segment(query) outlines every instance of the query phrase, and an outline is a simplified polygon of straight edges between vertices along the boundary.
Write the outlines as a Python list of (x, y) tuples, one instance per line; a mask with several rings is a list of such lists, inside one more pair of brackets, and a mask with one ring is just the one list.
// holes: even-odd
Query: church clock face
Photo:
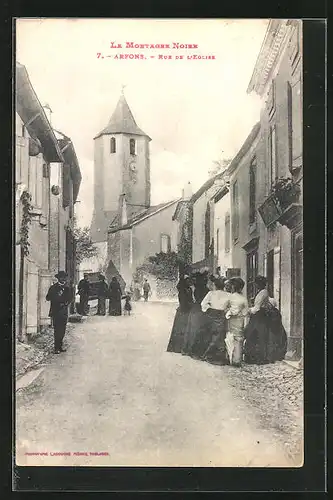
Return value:
[(136, 163), (132, 161), (129, 164), (130, 177), (133, 182), (136, 182), (137, 180), (137, 170)]

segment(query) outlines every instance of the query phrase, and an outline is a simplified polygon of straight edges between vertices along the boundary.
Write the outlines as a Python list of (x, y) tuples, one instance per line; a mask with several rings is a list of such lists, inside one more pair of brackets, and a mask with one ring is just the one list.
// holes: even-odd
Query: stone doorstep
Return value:
[(284, 359), (283, 362), (293, 368), (297, 370), (302, 370), (303, 368), (303, 359), (297, 361), (287, 360), (289, 359)]
[(25, 388), (32, 384), (41, 374), (44, 370), (45, 368), (42, 366), (36, 369), (32, 369), (26, 373), (21, 376), (16, 380), (15, 389), (17, 391), (21, 389)]

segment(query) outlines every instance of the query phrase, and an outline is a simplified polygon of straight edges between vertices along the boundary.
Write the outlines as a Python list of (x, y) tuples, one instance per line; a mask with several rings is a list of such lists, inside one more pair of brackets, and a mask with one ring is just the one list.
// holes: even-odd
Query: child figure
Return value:
[(131, 313), (132, 308), (131, 301), (131, 296), (130, 292), (126, 291), (124, 296), (121, 298), (125, 299), (124, 310), (124, 315), (130, 315)]

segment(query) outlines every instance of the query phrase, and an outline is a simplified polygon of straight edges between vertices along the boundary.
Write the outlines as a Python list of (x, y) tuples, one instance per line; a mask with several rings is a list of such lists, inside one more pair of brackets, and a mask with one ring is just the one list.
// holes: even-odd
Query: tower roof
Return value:
[(124, 95), (122, 94), (112, 115), (108, 124), (94, 139), (96, 139), (102, 135), (110, 134), (123, 133), (134, 135), (146, 136), (150, 140), (152, 139), (136, 125), (135, 120)]

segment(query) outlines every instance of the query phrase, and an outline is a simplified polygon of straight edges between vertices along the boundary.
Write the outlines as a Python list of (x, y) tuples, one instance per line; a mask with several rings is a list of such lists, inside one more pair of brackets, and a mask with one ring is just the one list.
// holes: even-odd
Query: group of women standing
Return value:
[(128, 309), (128, 304), (127, 293), (126, 297), (123, 297), (122, 292), (120, 284), (117, 278), (113, 277), (111, 281), (109, 287), (107, 284), (103, 275), (101, 275), (99, 280), (97, 293), (98, 295), (98, 300), (97, 315), (102, 315), (103, 317), (106, 313), (106, 300), (109, 299), (109, 315), (114, 316), (122, 316), (122, 306), (121, 302), (122, 298), (125, 298), (126, 302), (125, 303), (125, 308)]
[(266, 287), (267, 279), (259, 275), (256, 279), (257, 293), (253, 307), (249, 307), (247, 300), (242, 293), (244, 286), (244, 281), (239, 277), (228, 279), (221, 277), (209, 276), (207, 272), (182, 276), (177, 286), (178, 292), (179, 306), (176, 313), (167, 351), (179, 353), (215, 364), (240, 366), (242, 361), (252, 364), (263, 364), (270, 363), (284, 359), (287, 348), (287, 337), (282, 323), (281, 316), (274, 299), (270, 298)]

